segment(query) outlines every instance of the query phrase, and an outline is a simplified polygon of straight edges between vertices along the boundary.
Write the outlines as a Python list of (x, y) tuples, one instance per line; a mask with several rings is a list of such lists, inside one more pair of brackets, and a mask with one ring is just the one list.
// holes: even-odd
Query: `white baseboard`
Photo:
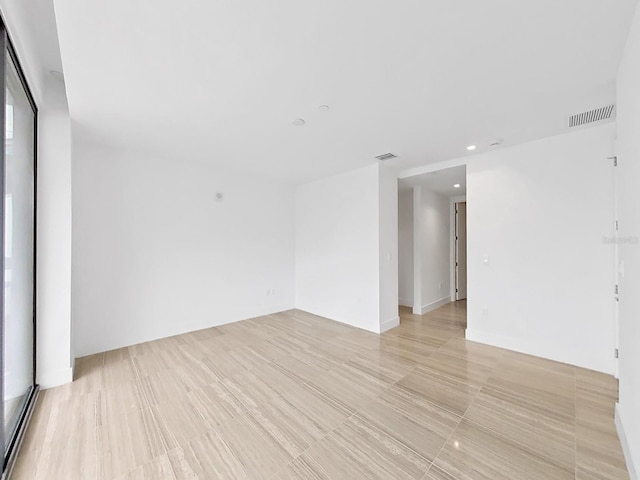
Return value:
[(630, 448), (628, 444), (621, 417), (620, 415), (619, 404), (616, 404), (615, 411), (615, 422), (618, 434), (621, 444), (624, 455), (627, 468), (629, 474), (630, 480), (640, 480), (634, 465), (632, 456)]
[(447, 304), (451, 302), (450, 296), (447, 296), (440, 299), (425, 305), (423, 305), (420, 311), (416, 312), (414, 307), (413, 314), (423, 315), (438, 308)]
[(51, 388), (72, 382), (73, 380), (73, 368), (69, 367), (69, 368), (46, 372), (38, 373), (37, 378), (37, 382), (40, 386), (41, 389), (46, 389)]
[(586, 351), (576, 350), (568, 348), (561, 348), (550, 343), (546, 343), (536, 340), (519, 338), (481, 331), (468, 326), (466, 330), (465, 338), (470, 341), (489, 345), (509, 350), (576, 366), (610, 375), (614, 374), (613, 362), (600, 361)]
[(398, 303), (401, 306), (409, 307), (413, 307), (413, 299), (407, 299), (399, 298)]
[(394, 317), (394, 318), (381, 322), (380, 329), (380, 333), (383, 333), (391, 329), (396, 327), (400, 325), (400, 320), (398, 316)]

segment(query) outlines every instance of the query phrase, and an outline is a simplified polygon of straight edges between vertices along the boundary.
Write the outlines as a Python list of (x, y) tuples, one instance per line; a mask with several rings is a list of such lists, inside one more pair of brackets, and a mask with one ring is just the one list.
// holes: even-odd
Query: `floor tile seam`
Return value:
[[(180, 393), (181, 397), (172, 399), (172, 398), (161, 396), (161, 398), (156, 398), (156, 402), (152, 403), (150, 396), (142, 386), (141, 384), (138, 384), (140, 387), (142, 397), (147, 406), (145, 407), (151, 409), (158, 406), (162, 406), (170, 404), (179, 401), (181, 402), (185, 399), (181, 398), (187, 395), (194, 390), (186, 390)], [(135, 410), (144, 410), (139, 408)]]
[[(247, 408), (247, 411), (242, 415), (249, 415), (269, 437), (273, 439), (274, 445), (283, 452), (286, 457), (293, 457), (286, 465), (275, 472), (274, 475), (279, 472), (301, 454), (295, 456), (289, 453), (286, 447), (279, 442), (266, 428), (261, 422), (259, 418), (255, 415), (253, 410), (258, 410)], [(211, 431), (215, 431), (222, 441), (229, 449), (234, 456), (236, 460), (242, 464), (243, 468), (246, 468), (240, 457), (236, 452), (236, 448), (228, 443), (228, 441), (216, 426), (208, 430), (205, 434)], [(313, 442), (302, 451), (305, 451), (317, 442)], [(223, 423), (227, 423), (236, 418), (231, 419)], [(323, 435), (322, 438), (327, 435)]]
[[(393, 382), (389, 388), (396, 386), (404, 379), (414, 372), (420, 365), (421, 364), (417, 364), (409, 370), (406, 374), (394, 382)], [(379, 394), (376, 398), (380, 397), (383, 394)], [(384, 391), (386, 392), (388, 389)]]
[[(261, 424), (261, 420), (257, 415), (258, 413), (262, 415), (262, 411), (260, 409), (261, 405), (254, 408), (247, 407), (244, 413), (250, 415), (257, 423)], [(303, 452), (309, 449), (313, 445), (314, 445), (319, 441), (327, 436), (330, 432), (334, 430), (343, 424), (346, 420), (342, 421), (335, 427), (320, 436), (319, 439), (312, 441), (308, 446), (303, 449)], [(291, 461), (292, 461), (299, 457), (302, 453), (302, 452), (296, 456), (290, 455), (294, 457)], [(354, 411), (347, 419), (352, 417), (355, 413)], [(281, 397), (286, 403), (287, 400)], [(274, 399), (270, 399), (270, 401)]]
[[(360, 409), (356, 409), (343, 421), (337, 425), (332, 429), (328, 431), (321, 437), (312, 443), (284, 466), (277, 472), (269, 478), (272, 478), (286, 468), (292, 463), (306, 453), (307, 451), (320, 442), (331, 435), (334, 432), (341, 427), (345, 425), (355, 416), (363, 410), (362, 408)], [(372, 399), (371, 401), (376, 401), (389, 390), (395, 386), (396, 386), (397, 382), (391, 384), (383, 391)], [(401, 442), (408, 449), (405, 444)], [(354, 452), (350, 450), (351, 453), (355, 453)], [(417, 366), (413, 368), (417, 368)], [(422, 455), (420, 455), (423, 459)]]
[[(425, 471), (425, 475), (432, 463), (432, 462), (421, 454), (400, 440), (399, 440), (388, 434), (383, 430), (376, 426), (369, 424), (374, 428), (379, 429), (382, 434), (383, 435), (388, 438), (394, 443), (400, 445), (428, 463), (429, 465)], [(358, 416), (362, 409), (356, 411), (338, 427), (334, 428), (330, 433), (332, 433), (340, 427), (346, 424), (354, 417)], [(348, 445), (336, 440), (342, 446), (353, 455), (358, 455)], [(403, 471), (408, 474), (410, 474), (400, 467), (398, 468)], [(378, 397), (377, 397), (371, 401), (376, 401)], [(369, 423), (365, 418), (364, 420)]]
[(505, 368), (513, 367), (514, 363), (519, 370), (526, 369), (530, 371), (530, 373), (543, 376), (570, 377), (575, 380), (575, 373), (565, 373), (567, 372), (557, 370), (557, 365), (547, 366), (543, 366), (530, 362), (534, 362), (540, 359), (555, 363), (562, 366), (566, 366), (563, 363), (552, 360), (546, 359), (532, 355), (522, 353), (521, 355), (525, 355), (532, 358), (529, 362), (516, 359), (505, 358), (507, 354), (502, 355), (499, 366), (505, 366)]
[[(508, 437), (504, 434), (500, 433), (498, 430), (491, 426), (485, 425), (476, 420), (468, 417), (466, 412), (464, 416), (465, 420), (474, 424), (483, 429), (494, 433), (509, 440), (510, 441), (518, 443), (517, 441), (513, 439)], [(563, 443), (567, 447), (575, 445), (575, 436), (573, 433), (571, 428), (569, 428), (570, 432), (571, 441), (559, 440), (557, 436), (553, 436), (558, 440), (559, 443)], [(522, 445), (526, 448), (526, 445)]]
[[(515, 384), (519, 387), (528, 388), (538, 390), (559, 396), (568, 396), (575, 397), (576, 393), (572, 378), (564, 378), (560, 381), (546, 376), (533, 377), (524, 372), (505, 372), (503, 369), (497, 368), (489, 379), (494, 382), (499, 382), (507, 384)], [(551, 388), (551, 392), (547, 390)]]
[[(370, 424), (371, 426), (380, 430), (382, 434), (389, 438), (394, 442), (401, 445), (415, 455), (425, 460), (429, 465), (421, 478), (423, 478), (431, 467), (437, 455), (433, 456), (433, 460), (431, 460), (423, 454), (419, 452), (411, 446), (406, 443), (403, 439), (397, 438), (389, 433), (387, 433), (387, 430), (379, 427), (371, 422), (365, 415), (360, 415), (361, 410), (354, 413), (354, 416), (357, 416), (360, 420)], [(399, 410), (391, 404), (389, 407), (396, 411), (395, 412), (401, 415), (405, 415), (405, 413)], [(428, 402), (437, 407), (438, 406), (430, 402)], [(450, 414), (452, 412), (446, 411)], [(458, 417), (457, 415), (454, 416)]]
[[(575, 375), (574, 378), (574, 393), (573, 397), (574, 401), (574, 416), (572, 426), (573, 424), (573, 436), (574, 458), (574, 465), (577, 460), (576, 444), (575, 429), (576, 424), (575, 413)], [(467, 414), (471, 405), (471, 403), (465, 413), (464, 418), (468, 421), (486, 430), (488, 430), (496, 434), (502, 438), (509, 440), (505, 436), (501, 434), (496, 430), (490, 427), (485, 427), (481, 425), (477, 422), (471, 419), (466, 417)], [(489, 386), (485, 384), (478, 393), (478, 396), (485, 387), (494, 389), (500, 391), (505, 391), (503, 389), (496, 387)], [(517, 441), (510, 439), (511, 443), (515, 443), (517, 445), (521, 447), (526, 448), (526, 446), (521, 444)], [(546, 417), (550, 419), (547, 415), (541, 415)]]
[[(416, 396), (420, 397), (421, 400), (431, 406), (436, 410), (442, 410), (447, 413), (461, 420), (462, 415), (453, 411), (445, 406), (440, 405), (425, 397), (420, 393), (407, 388), (402, 385), (394, 384), (394, 385), (378, 396), (374, 400), (378, 400), (391, 388), (395, 387)], [(393, 409), (398, 413), (404, 415), (404, 412), (394, 405), (389, 405), (389, 407)], [(359, 414), (359, 411), (355, 412)]]
[[(128, 475), (132, 473), (136, 470), (152, 463), (157, 459), (164, 455), (166, 455), (170, 452), (178, 448), (174, 446), (174, 448), (154, 457), (151, 458), (143, 463), (137, 465), (122, 473), (118, 475), (114, 475), (107, 477), (103, 475), (96, 475), (96, 479), (111, 480), (116, 480), (119, 478), (124, 478)], [(177, 479), (175, 472), (172, 465), (170, 465), (172, 474), (174, 475), (174, 479)], [(98, 459), (96, 461), (96, 471), (99, 471)], [(102, 470), (104, 473), (104, 468)]]
[[(496, 387), (492, 385), (486, 384), (479, 388), (478, 397), (482, 394), (490, 396), (492, 395), (488, 391), (493, 391), (502, 394), (511, 396), (513, 393), (518, 394), (518, 390), (507, 389)], [(553, 417), (547, 413), (536, 412), (535, 415), (554, 422), (563, 423), (567, 423), (567, 425), (571, 425), (575, 434), (576, 421), (575, 410), (575, 405), (574, 407), (574, 413), (571, 417), (571, 421), (568, 423)], [(517, 407), (527, 410), (531, 410), (529, 406), (523, 405), (513, 399), (504, 400), (504, 402), (515, 405)], [(533, 410), (531, 413), (534, 414)]]
[[(158, 436), (160, 439), (162, 447), (164, 451), (163, 454), (173, 450), (179, 446), (182, 446), (180, 441), (178, 437), (174, 434), (173, 429), (163, 419), (159, 418), (158, 414), (154, 408), (150, 407), (149, 411), (153, 419), (158, 430)], [(165, 429), (170, 432), (171, 438), (167, 439), (164, 431)], [(173, 440), (176, 446), (170, 448), (168, 440)], [(211, 428), (207, 429), (203, 434), (203, 435), (216, 428), (212, 427), (207, 423)], [(165, 427), (163, 430), (163, 426)]]
[[(460, 414), (453, 411), (446, 407), (437, 404), (433, 402), (429, 399), (425, 397), (421, 394), (403, 386), (399, 384), (400, 382), (412, 373), (422, 365), (418, 364), (409, 372), (390, 386), (395, 387), (401, 388), (421, 397), (425, 401), (434, 406), (458, 417), (463, 418)], [(482, 387), (475, 387), (471, 385), (468, 385), (458, 379), (447, 376), (447, 378), (455, 381), (458, 383), (464, 384), (472, 388), (477, 391), (473, 398), (475, 400), (479, 393)], [(377, 399), (389, 389), (376, 397)]]
[[(432, 354), (423, 361), (419, 362), (414, 369), (416, 369), (420, 367), (424, 367), (434, 371), (441, 375), (460, 383), (468, 383), (458, 377), (453, 376), (453, 375), (438, 368), (425, 364), (433, 354)], [(474, 387), (474, 385), (469, 384), (469, 386)], [(487, 379), (488, 382), (488, 376)], [(479, 388), (481, 387), (476, 387)]]
[[(469, 418), (465, 415), (464, 420), (479, 429), (489, 434), (493, 435), (502, 441), (511, 445), (519, 450), (523, 451), (528, 455), (534, 457), (547, 463), (551, 463), (543, 453), (533, 450), (522, 442), (517, 439), (499, 431), (492, 427), (482, 424), (475, 420)], [(559, 442), (565, 444), (561, 446), (569, 448), (574, 448), (574, 442)], [(555, 465), (564, 468), (561, 464), (553, 463)], [(574, 454), (574, 465), (575, 463), (575, 452)]]
[[(156, 404), (152, 404), (147, 393), (140, 382), (134, 380), (133, 384), (136, 391), (135, 396), (140, 398), (140, 399), (144, 405), (142, 405), (138, 408), (133, 409), (129, 408), (126, 409), (126, 414), (134, 410), (143, 410), (149, 408), (149, 409), (153, 406), (161, 403), (159, 400)], [(101, 397), (102, 401), (105, 402), (104, 408), (106, 408), (106, 398), (107, 390), (111, 390), (109, 389), (105, 388), (102, 396)]]
[(352, 417), (356, 415), (357, 411), (354, 411), (343, 421), (330, 430), (325, 433), (325, 434), (309, 445), (296, 456), (289, 461), (289, 462), (276, 472), (266, 479), (269, 480), (273, 478), (284, 470), (290, 465), (302, 456), (313, 447), (328, 437), (336, 430), (346, 424)]
[[(218, 376), (216, 373), (214, 376), (214, 381), (207, 384), (197, 389), (192, 389), (185, 392), (185, 396), (186, 395), (197, 390), (201, 390), (217, 383), (232, 397), (241, 405), (248, 410), (248, 408), (243, 401), (234, 391), (229, 388), (225, 382), (225, 380), (230, 381), (237, 381), (238, 376), (253, 372), (249, 371), (245, 371), (238, 374), (232, 375)], [(276, 364), (276, 370), (282, 369), (282, 367)], [(249, 398), (253, 401), (255, 399)], [(281, 390), (286, 392), (287, 390)]]
[[(422, 400), (432, 406), (436, 409), (442, 410), (455, 417), (458, 418), (456, 425), (438, 453), (430, 463), (430, 465), (425, 472), (425, 476), (431, 466), (435, 461), (440, 452), (455, 431), (462, 420), (463, 416), (456, 413), (447, 408), (437, 404), (433, 402), (429, 399), (419, 394), (415, 393), (399, 384), (400, 380), (396, 382), (378, 396), (373, 399), (376, 401), (382, 397), (386, 392), (395, 387), (400, 388), (409, 392), (415, 395), (420, 396)], [(397, 412), (402, 415), (405, 413), (401, 411), (398, 408), (391, 404), (389, 408), (393, 408)], [(411, 447), (407, 446), (404, 442), (400, 441), (402, 444), (411, 450), (414, 451)], [(355, 411), (354, 415), (358, 414), (362, 409)], [(425, 457), (417, 452), (416, 453), (424, 458)], [(418, 364), (414, 369), (418, 368)], [(425, 458), (427, 461), (429, 460)]]
[[(449, 350), (442, 350), (442, 347), (439, 347), (436, 351), (432, 352), (423, 362), (428, 360), (435, 355), (438, 355), (438, 359), (441, 356), (449, 357), (453, 357), (453, 360), (465, 362), (471, 364), (476, 367), (479, 367), (489, 369), (492, 371), (496, 369), (498, 361), (492, 361), (490, 365), (486, 363), (482, 363), (466, 356), (456, 354)], [(443, 361), (448, 361), (448, 359), (444, 359)]]
[[(291, 379), (303, 385), (308, 385), (312, 382), (307, 379), (302, 377), (285, 367), (275, 362), (271, 362), (274, 368), (284, 375), (288, 377), (295, 377)], [(308, 365), (314, 368), (318, 368), (323, 371), (319, 373), (319, 376), (323, 376), (330, 373), (334, 371), (334, 367), (328, 370), (321, 367), (316, 367), (316, 365)], [(342, 362), (335, 366), (339, 367), (343, 366), (347, 362)]]
[[(476, 399), (474, 398), (465, 412), (447, 440), (438, 453), (438, 455), (434, 458), (433, 463), (438, 459), (444, 448), (449, 442), (459, 427), (463, 420), (471, 423), (480, 429), (486, 431), (487, 433), (494, 434), (501, 440), (511, 444), (529, 455), (534, 457), (536, 461), (540, 460), (545, 461), (544, 456), (536, 452), (531, 451), (527, 447), (512, 439), (508, 438), (489, 427), (484, 427), (473, 420), (466, 417), (466, 415)], [(561, 465), (551, 464), (557, 467), (563, 468)]]
[(421, 367), (425, 367), (435, 371), (438, 375), (443, 376), (447, 379), (453, 380), (454, 381), (468, 386), (475, 389), (479, 390), (485, 386), (488, 381), (488, 375), (487, 379), (482, 382), (469, 382), (462, 379), (442, 370), (424, 364), (420, 364), (415, 368)]
[[(111, 450), (110, 446), (106, 445), (103, 438), (99, 435), (98, 428), (96, 428), (94, 434), (95, 455), (96, 461), (96, 478), (107, 480), (112, 480), (117, 478), (118, 476), (113, 474), (109, 476), (105, 475), (107, 470), (105, 460), (110, 459)], [(137, 468), (139, 466), (135, 466), (120, 475), (126, 475)], [(104, 433), (108, 434), (108, 431)]]
[[(530, 389), (535, 391), (532, 393), (547, 395), (567, 401), (567, 403), (573, 401), (574, 409), (574, 413), (572, 416), (575, 424), (575, 396), (572, 394), (560, 394), (556, 392), (551, 392), (539, 389), (539, 388), (516, 384), (515, 386), (507, 386), (507, 387), (491, 383), (491, 378), (489, 378), (482, 387), (482, 389), (488, 389), (500, 393), (510, 395), (519, 395), (521, 396), (530, 393)], [(526, 398), (532, 398), (529, 394)]]
[(460, 416), (457, 423), (456, 424), (438, 452), (434, 457), (434, 458), (429, 468), (425, 473), (425, 477), (430, 469), (433, 467), (444, 449), (450, 441), (459, 427), (464, 417), (465, 416)]
[(473, 396), (462, 415), (460, 415), (461, 419), (461, 420), (465, 418), (469, 410), (474, 403), (475, 403), (484, 387), (479, 387)]
[[(208, 436), (213, 433), (229, 450), (235, 459), (241, 464), (244, 470), (245, 465), (240, 460), (234, 449), (223, 435), (219, 428), (222, 422), (214, 427), (210, 427), (203, 432), (189, 439), (180, 440), (175, 437), (175, 446), (164, 453), (162, 455), (166, 454), (167, 455), (179, 449), (184, 452), (188, 449), (194, 450), (189, 446), (193, 442)], [(177, 480), (179, 478), (170, 460), (172, 472)], [(227, 422), (234, 419), (229, 419), (224, 422)], [(159, 457), (160, 455), (154, 458), (154, 459)], [(242, 478), (248, 478), (247, 476)]]

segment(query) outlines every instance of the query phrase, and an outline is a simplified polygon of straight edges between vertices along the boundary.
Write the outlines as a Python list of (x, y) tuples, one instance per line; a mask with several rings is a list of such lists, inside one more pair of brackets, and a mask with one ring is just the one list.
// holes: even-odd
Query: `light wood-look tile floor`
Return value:
[(614, 424), (617, 385), (614, 378), (574, 367), (465, 341), (466, 302), (457, 302), (421, 317), (402, 309), (401, 326), (380, 336), (295, 310), (182, 335), (78, 359), (74, 383), (42, 392), (14, 472), (14, 479), (136, 479), (271, 479), (275, 480), (324, 479), (508, 480), (551, 479), (610, 480), (628, 478)]

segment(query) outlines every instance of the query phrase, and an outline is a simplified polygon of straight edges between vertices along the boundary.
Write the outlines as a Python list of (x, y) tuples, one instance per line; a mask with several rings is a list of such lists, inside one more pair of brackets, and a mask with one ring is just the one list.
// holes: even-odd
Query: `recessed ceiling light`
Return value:
[(319, 108), (320, 111), (327, 111), (331, 108), (327, 105), (320, 105)]
[(306, 123), (304, 119), (300, 118), (297, 118), (291, 123), (295, 126), (302, 126)]
[(467, 150), (470, 151), (472, 151), (476, 149), (476, 146), (474, 145), (469, 145), (468, 147), (467, 145)]
[(460, 188), (461, 185), (459, 184), (454, 184), (453, 187), (456, 188)]

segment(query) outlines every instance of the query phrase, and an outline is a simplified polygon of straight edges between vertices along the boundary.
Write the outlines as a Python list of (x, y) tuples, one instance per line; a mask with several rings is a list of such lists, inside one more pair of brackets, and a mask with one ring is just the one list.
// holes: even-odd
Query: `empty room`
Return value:
[(640, 118), (640, 9), (637, 0), (508, 0), (333, 1), (0, 0), (3, 147), (0, 156), (2, 275), (0, 349), (3, 463), (1, 478), (16, 480), (305, 480), (639, 480), (640, 468)]

